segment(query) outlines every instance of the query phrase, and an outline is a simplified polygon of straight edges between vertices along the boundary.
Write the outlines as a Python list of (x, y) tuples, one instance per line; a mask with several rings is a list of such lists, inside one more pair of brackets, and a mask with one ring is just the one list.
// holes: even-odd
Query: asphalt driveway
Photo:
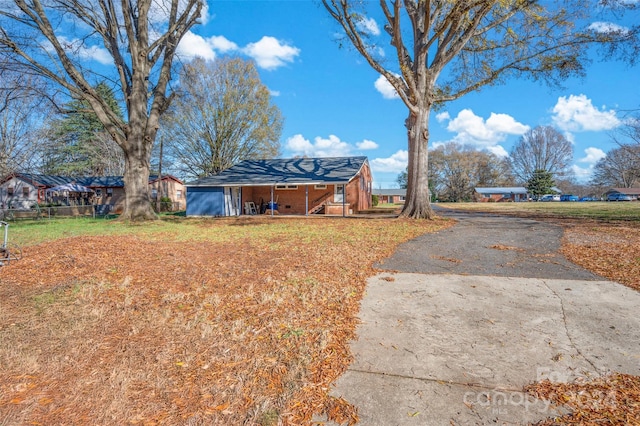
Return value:
[[(523, 393), (522, 387), (537, 380), (570, 381), (614, 371), (640, 375), (640, 293), (592, 274), (571, 263), (558, 253), (562, 229), (553, 225), (526, 219), (470, 213), (441, 212), (456, 218), (460, 222), (450, 229), (420, 237), (401, 246), (392, 257), (377, 265), (385, 271), (370, 279), (360, 312), (362, 323), (358, 330), (358, 338), (351, 346), (356, 360), (337, 382), (331, 394), (342, 397), (358, 407), (361, 425), (451, 425), (526, 424), (557, 414), (554, 408)], [(601, 403), (617, 403), (604, 399)]]

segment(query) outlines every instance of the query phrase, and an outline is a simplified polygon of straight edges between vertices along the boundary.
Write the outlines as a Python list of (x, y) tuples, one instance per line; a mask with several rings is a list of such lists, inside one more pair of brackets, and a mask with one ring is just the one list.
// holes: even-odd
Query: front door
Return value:
[(334, 188), (334, 202), (337, 203), (343, 203), (344, 199), (344, 185), (335, 185)]

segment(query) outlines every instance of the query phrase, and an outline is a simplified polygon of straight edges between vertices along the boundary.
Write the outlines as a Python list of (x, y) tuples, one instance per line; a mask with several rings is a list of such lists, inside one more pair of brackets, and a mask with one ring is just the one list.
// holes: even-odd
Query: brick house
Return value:
[(390, 189), (373, 189), (372, 194), (378, 196), (378, 202), (381, 204), (404, 204), (406, 197), (406, 189), (401, 189), (394, 188)]
[(474, 197), (476, 201), (483, 202), (497, 202), (512, 201), (516, 202), (523, 201), (527, 201), (529, 198), (528, 190), (524, 187), (476, 187), (475, 190), (476, 195)]
[(187, 216), (233, 216), (243, 214), (279, 214), (302, 215), (320, 214), (331, 215), (347, 215), (371, 208), (372, 176), (367, 156), (353, 157), (275, 159), (261, 160), (246, 160), (214, 176), (207, 177), (185, 184), (187, 193)]

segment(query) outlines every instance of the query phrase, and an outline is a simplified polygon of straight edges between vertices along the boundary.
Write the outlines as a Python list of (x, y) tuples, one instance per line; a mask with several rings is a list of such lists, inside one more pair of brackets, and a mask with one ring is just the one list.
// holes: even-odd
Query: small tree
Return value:
[(539, 169), (534, 171), (532, 175), (526, 184), (527, 191), (531, 194), (536, 198), (538, 198), (545, 194), (551, 193), (553, 188), (555, 184), (551, 173), (543, 169)]
[(279, 142), (283, 121), (280, 111), (271, 101), (269, 90), (261, 81), (253, 62), (237, 58), (231, 59), (219, 59), (211, 63), (199, 58), (184, 66), (180, 80), (180, 89), (164, 122), (163, 138), (167, 141), (169, 155), (173, 161), (173, 166), (186, 176), (196, 178), (219, 173), (242, 160), (272, 158), (278, 155), (280, 146)]

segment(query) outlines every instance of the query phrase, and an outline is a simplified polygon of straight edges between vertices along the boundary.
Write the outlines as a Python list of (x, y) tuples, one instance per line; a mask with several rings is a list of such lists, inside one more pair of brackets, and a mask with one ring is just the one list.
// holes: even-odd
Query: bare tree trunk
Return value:
[(124, 149), (125, 157), (125, 170), (124, 174), (125, 194), (125, 209), (120, 218), (123, 220), (135, 220), (133, 221), (157, 219), (157, 217), (152, 208), (149, 193), (150, 160), (151, 152), (150, 144), (146, 142), (142, 132), (134, 137), (130, 136), (127, 141), (128, 149)]
[(402, 211), (400, 215), (402, 217), (432, 219), (434, 214), (430, 204), (430, 198), (428, 182), (428, 145), (429, 135), (428, 124), (430, 112), (430, 108), (421, 108), (417, 114), (410, 112), (406, 124), (408, 131), (408, 168), (406, 200)]

